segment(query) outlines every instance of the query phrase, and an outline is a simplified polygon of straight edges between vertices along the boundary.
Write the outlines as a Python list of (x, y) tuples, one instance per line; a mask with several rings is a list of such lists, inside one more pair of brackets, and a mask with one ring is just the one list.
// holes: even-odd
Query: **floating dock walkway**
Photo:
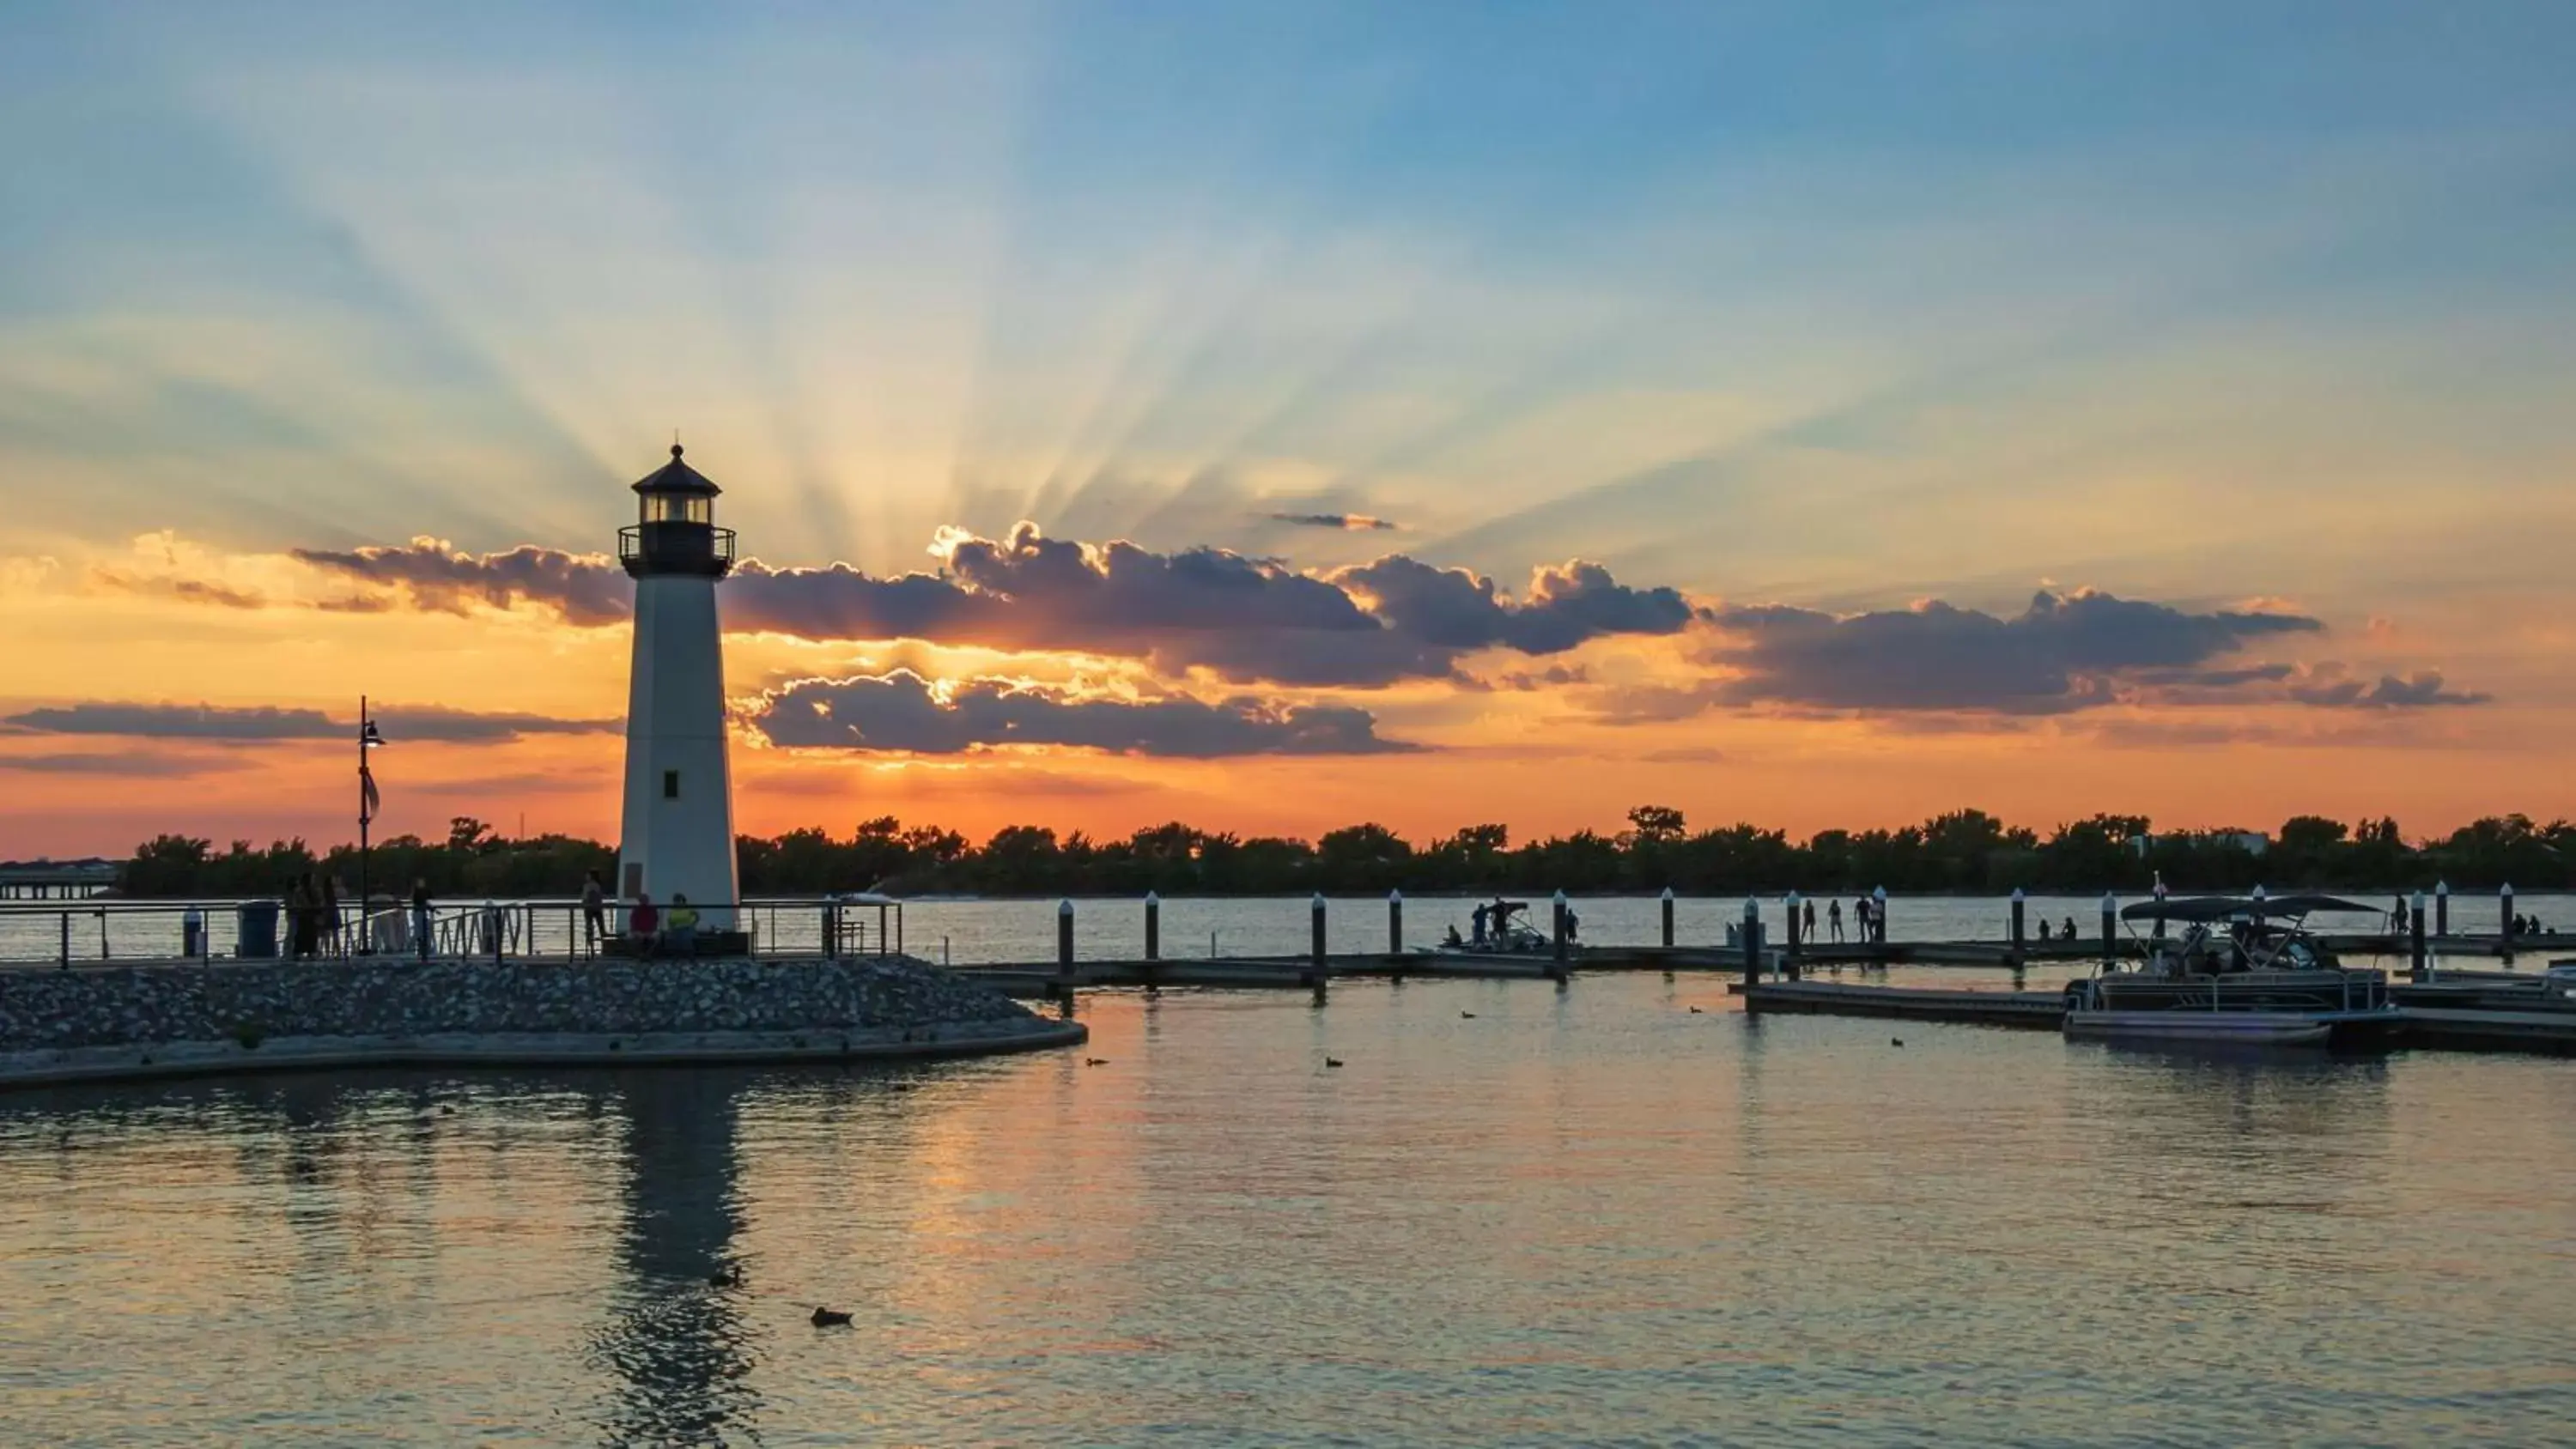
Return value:
[[(2399, 1048), (2576, 1055), (2576, 1001), (2548, 1005), (2532, 981), (2519, 988), (2483, 981), (2455, 983), (2393, 984), (2392, 991), (2403, 1003), (2445, 999), (2423, 993), (2447, 987), (2454, 992), (2453, 1005), (2400, 1005), (2403, 1024), (2395, 1040)], [(1779, 1013), (1902, 1019), (2054, 1031), (2062, 1027), (2065, 1003), (2058, 992), (1986, 991), (1876, 986), (1826, 982), (1775, 980), (1729, 986), (1752, 1015)]]
[(1748, 1014), (1776, 1013), (1839, 1015), (1947, 1022), (2054, 1031), (2061, 1028), (2065, 1003), (2061, 992), (1988, 991), (1895, 987), (1804, 981), (1769, 981), (1731, 986), (1729, 991), (1742, 997)]

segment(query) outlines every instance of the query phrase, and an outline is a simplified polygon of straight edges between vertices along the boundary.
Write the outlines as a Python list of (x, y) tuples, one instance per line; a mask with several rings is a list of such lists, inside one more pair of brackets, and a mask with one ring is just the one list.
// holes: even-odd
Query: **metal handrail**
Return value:
[[(653, 523), (627, 525), (620, 528), (618, 535), (618, 555), (621, 565), (629, 565), (655, 557), (655, 550), (648, 545), (645, 535), (647, 529), (705, 529), (707, 541), (706, 559), (711, 562), (721, 562), (728, 571), (736, 560), (736, 533), (732, 529), (690, 523), (684, 520), (667, 520)], [(665, 545), (662, 551), (666, 556), (682, 554), (694, 559), (698, 553), (697, 549), (673, 550)]]
[[(288, 959), (296, 955), (294, 911), (274, 896), (242, 899), (98, 900), (0, 903), (0, 919), (48, 921), (56, 927), (0, 938), (0, 965), (74, 965), (117, 961)], [(451, 902), (429, 906), (426, 933), (409, 901), (379, 896), (369, 910), (349, 901), (321, 924), (312, 955), (320, 959), (419, 956), (424, 936), (431, 956), (596, 958), (608, 942), (592, 933), (578, 896)], [(902, 952), (902, 902), (856, 905), (826, 895), (694, 904), (703, 912), (732, 912), (754, 955), (787, 950), (836, 956)], [(274, 935), (243, 940), (243, 908), (258, 906), (275, 911)], [(627, 935), (633, 901), (604, 900), (607, 935)], [(870, 909), (880, 917), (873, 933), (860, 913)], [(267, 946), (245, 957), (244, 945)]]

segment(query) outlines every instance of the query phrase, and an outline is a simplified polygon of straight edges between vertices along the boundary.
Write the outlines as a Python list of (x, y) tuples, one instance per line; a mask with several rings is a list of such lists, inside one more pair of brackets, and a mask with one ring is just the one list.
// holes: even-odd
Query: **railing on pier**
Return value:
[[(212, 961), (413, 956), (585, 960), (616, 952), (639, 953), (631, 932), (632, 902), (605, 901), (595, 919), (577, 897), (435, 903), (424, 909), (379, 896), (363, 911), (353, 902), (299, 919), (299, 911), (278, 899), (0, 902), (0, 966), (76, 966), (194, 959)], [(904, 948), (903, 903), (883, 896), (763, 898), (698, 909), (704, 917), (731, 915), (755, 956), (899, 955)]]

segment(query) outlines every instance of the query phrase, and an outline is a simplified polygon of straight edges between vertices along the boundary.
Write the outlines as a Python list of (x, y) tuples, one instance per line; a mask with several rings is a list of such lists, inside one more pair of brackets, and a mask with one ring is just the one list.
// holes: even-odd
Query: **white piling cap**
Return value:
[(1749, 897), (1744, 902), (1744, 916), (1749, 920), (1759, 918), (1759, 903), (1755, 898)]
[(1785, 896), (1785, 904), (1794, 909), (1802, 903), (1802, 897), (1797, 891), (1792, 890)]
[(1403, 898), (1400, 889), (1391, 888), (1388, 896), (1389, 904), (1401, 904)]
[(2512, 887), (2508, 882), (2500, 887), (2500, 895), (2507, 897), (2513, 896), (2514, 892)]
[(1557, 905), (1563, 905), (1567, 903), (1568, 898), (1563, 890), (1559, 889), (1553, 894), (1553, 903)]
[(2016, 887), (2012, 893), (2010, 899), (2015, 902), (2021, 902), (2026, 899), (2025, 892), (2020, 888)]
[(1144, 899), (1146, 904), (1151, 905), (1159, 905), (1159, 895), (1154, 891), (1150, 889)]
[(2253, 899), (2257, 901), (2267, 900), (2267, 893), (2264, 887), (2258, 883), (2253, 889), (2251, 893)]
[(1883, 885), (1876, 888), (1873, 893), (1874, 899), (1883, 903), (1887, 898), (1887, 893)]
[(2413, 908), (2417, 911), (2424, 910), (2426, 903), (2426, 895), (2420, 890), (2414, 894), (2412, 901)]
[(1311, 908), (1315, 910), (1320, 911), (1326, 908), (1326, 901), (1321, 892), (1317, 891), (1313, 895), (1311, 901)]
[(2102, 908), (2107, 912), (2117, 910), (2117, 898), (2115, 893), (2106, 891), (2101, 901)]
[(2435, 890), (2435, 895), (2446, 897), (2450, 893), (2446, 881), (2437, 882)]
[(1058, 912), (1059, 917), (1071, 917), (1074, 913), (1074, 906), (1068, 897), (1060, 901)]
[(1661, 892), (1661, 899), (1668, 902), (1675, 899), (1675, 893), (1671, 887), (1667, 886)]

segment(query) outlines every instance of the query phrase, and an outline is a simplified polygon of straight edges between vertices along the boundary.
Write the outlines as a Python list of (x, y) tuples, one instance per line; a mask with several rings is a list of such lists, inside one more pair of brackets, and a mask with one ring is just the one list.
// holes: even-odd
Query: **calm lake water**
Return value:
[[(2271, 1062), (2128, 1054), (2033, 1033), (1736, 1014), (1717, 979), (1646, 975), (1539, 982), (1343, 982), (1321, 1010), (1291, 992), (1086, 996), (1089, 1050), (874, 1073), (800, 1070), (316, 1076), (0, 1095), (0, 1444), (452, 1443), (1413, 1444), (2544, 1444), (2576, 1438), (2576, 1062), (2439, 1055)], [(854, 1312), (852, 1328), (810, 1328), (816, 1303)], [(740, 1291), (704, 1285), (725, 1262), (746, 1267)]]

